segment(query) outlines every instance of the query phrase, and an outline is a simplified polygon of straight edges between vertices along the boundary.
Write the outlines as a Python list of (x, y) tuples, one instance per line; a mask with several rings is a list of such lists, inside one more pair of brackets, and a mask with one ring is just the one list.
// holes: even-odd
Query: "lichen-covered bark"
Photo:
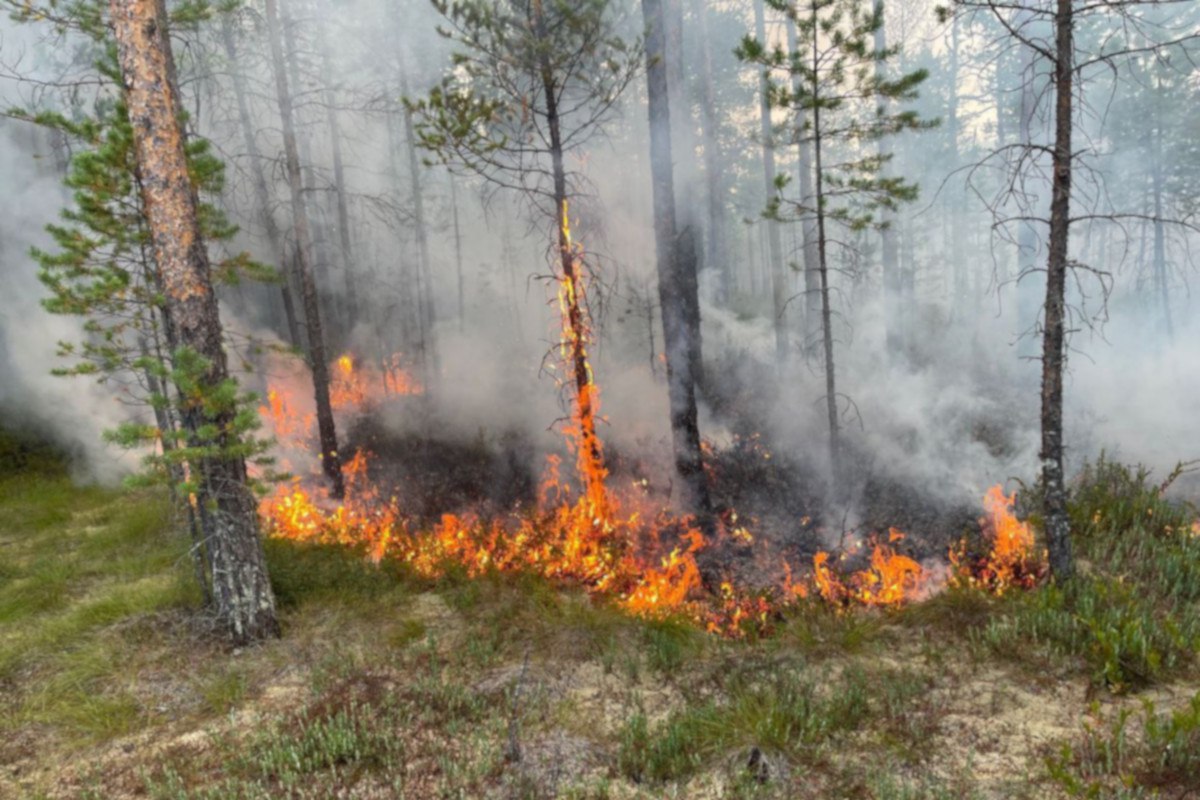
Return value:
[[(208, 256), (198, 223), (196, 193), (189, 176), (178, 99), (172, 81), (173, 70), (163, 0), (110, 0), (110, 9), (134, 140), (143, 203), (167, 308), (179, 346), (191, 349), (208, 360), (204, 383), (213, 388), (228, 378), (216, 297), (213, 290)], [(198, 480), (197, 505), (205, 520), (212, 566), (212, 586), (217, 614), (236, 643), (260, 639), (279, 633), (274, 601), (258, 531), (255, 499), (246, 484), (245, 464), (241, 458), (218, 455), (198, 460), (191, 466)], [(233, 417), (228, 411), (211, 419), (197, 401), (182, 410), (181, 422), (193, 447), (214, 446), (220, 452)], [(211, 422), (221, 431), (217, 442), (201, 440), (200, 431)]]
[(292, 102), (288, 82), (276, 0), (265, 0), (265, 11), (282, 126), (286, 166), (290, 190), (296, 246), (297, 271), (300, 281), (308, 338), (310, 363), (313, 378), (323, 470), (331, 483), (331, 492), (338, 500), (344, 496), (345, 488), (330, 397), (329, 361), (327, 357), (316, 283), (311, 263), (312, 235), (303, 188), (303, 179), (294, 125)]

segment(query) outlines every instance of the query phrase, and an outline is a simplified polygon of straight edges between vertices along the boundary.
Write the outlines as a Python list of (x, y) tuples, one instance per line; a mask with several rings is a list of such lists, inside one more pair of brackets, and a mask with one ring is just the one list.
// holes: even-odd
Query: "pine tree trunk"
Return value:
[(225, 13), (222, 17), (222, 38), (225, 51), (229, 60), (240, 126), (247, 155), (250, 160), (250, 167), (256, 202), (268, 243), (272, 263), (279, 265), (281, 281), (280, 290), (288, 336), (293, 347), (299, 351), (304, 352), (304, 342), (297, 315), (291, 286), (295, 278), (291, 263), (285, 256), (285, 250), (279, 228), (271, 210), (271, 198), (249, 108), (245, 79), (237, 64), (237, 49), (229, 15)]
[(331, 482), (331, 494), (338, 499), (344, 498), (345, 488), (330, 397), (329, 363), (326, 353), (316, 283), (311, 265), (312, 243), (310, 224), (304, 193), (303, 180), (293, 120), (293, 110), (287, 75), (276, 0), (265, 0), (265, 10), (283, 132), (286, 165), (291, 197), (297, 261), (304, 305), (309, 346), (310, 362), (313, 378), (323, 470)]
[[(781, 366), (786, 362), (788, 347), (788, 328), (786, 322), (787, 286), (784, 273), (781, 238), (778, 224), (771, 218), (765, 221), (767, 227), (769, 264), (767, 265), (771, 288), (773, 321), (775, 336), (777, 364)], [(771, 110), (768, 92), (768, 71), (763, 67), (760, 77), (760, 125), (765, 196), (769, 203), (776, 195), (776, 169), (772, 137)], [(754, 13), (757, 38), (763, 47), (768, 47), (765, 24), (764, 0), (754, 0)]]
[(671, 425), (676, 468), (686, 492), (684, 508), (698, 516), (703, 527), (711, 527), (711, 503), (702, 460), (697, 408), (695, 364), (692, 353), (694, 339), (699, 337), (698, 320), (694, 319), (685, 299), (687, 293), (694, 290), (694, 271), (690, 288), (685, 272), (689, 267), (682, 257), (683, 242), (677, 234), (672, 152), (670, 107), (662, 0), (643, 0), (642, 7), (647, 34), (646, 46), (652, 177), (659, 297), (663, 326)]
[[(945, 218), (948, 224), (949, 244), (949, 263), (953, 286), (951, 307), (961, 316), (974, 317), (967, 303), (967, 275), (968, 263), (963, 250), (963, 229), (962, 206), (965, 199), (947, 190), (946, 199)], [(958, 142), (960, 131), (958, 85), (959, 75), (959, 36), (957, 16), (951, 19), (951, 41), (949, 53), (950, 71), (950, 87), (947, 120), (947, 129), (950, 146), (951, 169), (957, 168), (960, 160)]]
[[(585, 280), (570, 238), (568, 195), (556, 81), (547, 55), (542, 54), (540, 68), (541, 87), (546, 105), (545, 114), (549, 138), (560, 264), (562, 273), (560, 295), (565, 314), (564, 330), (566, 359), (574, 381), (579, 471), (595, 519), (605, 519), (608, 513), (607, 491), (604, 482), (606, 476), (601, 443), (595, 428), (598, 399), (598, 391), (593, 379), (586, 348), (590, 338), (584, 301)], [(533, 0), (533, 23), (540, 39), (547, 40), (540, 0)]]
[[(836, 387), (831, 302), (829, 279), (823, 165), (823, 138), (819, 69), (820, 62), (818, 36), (812, 36), (810, 93), (814, 99), (812, 140), (813, 144), (817, 235), (818, 266), (820, 285), (823, 356), (826, 385), (826, 404), (829, 428), (829, 445), (830, 471), (836, 496), (840, 496), (844, 489), (844, 478), (841, 461), (840, 428)], [(818, 28), (818, 6), (815, 0), (811, 6), (811, 21), (815, 32)]]
[[(428, 361), (426, 353), (426, 336), (423, 313), (421, 309), (420, 286), (419, 274), (415, 262), (404, 253), (399, 259), (398, 271), (402, 277), (400, 300), (400, 325), (404, 348), (413, 347), (419, 365), (423, 372)], [(404, 195), (397, 158), (399, 149), (398, 138), (395, 128), (395, 114), (388, 114), (386, 124), (388, 145), (390, 178), (396, 197), (400, 198)]]
[[(201, 382), (211, 392), (228, 380), (222, 330), (206, 247), (198, 220), (198, 199), (189, 175), (179, 99), (170, 77), (173, 71), (164, 0), (110, 0), (110, 11), (133, 134), (144, 207), (167, 308), (180, 345), (198, 354), (207, 363)], [(233, 410), (210, 415), (198, 401), (181, 408), (181, 421), (191, 447), (215, 449), (214, 453), (193, 463), (198, 508), (212, 521), (210, 547), (216, 614), (236, 644), (276, 636), (279, 630), (266, 562), (258, 532), (255, 497), (247, 486), (246, 465), (240, 456), (230, 455)], [(216, 427), (216, 439), (202, 439), (203, 431)]]
[(1063, 374), (1065, 355), (1065, 293), (1068, 264), (1072, 165), (1073, 104), (1072, 99), (1073, 67), (1073, 17), (1072, 0), (1058, 0), (1055, 21), (1056, 48), (1054, 69), (1055, 79), (1055, 140), (1053, 152), (1053, 182), (1047, 268), (1047, 290), (1044, 315), (1043, 361), (1041, 422), (1042, 432), (1041, 454), (1044, 498), (1044, 522), (1052, 572), (1057, 579), (1070, 578), (1073, 567), (1063, 461)]

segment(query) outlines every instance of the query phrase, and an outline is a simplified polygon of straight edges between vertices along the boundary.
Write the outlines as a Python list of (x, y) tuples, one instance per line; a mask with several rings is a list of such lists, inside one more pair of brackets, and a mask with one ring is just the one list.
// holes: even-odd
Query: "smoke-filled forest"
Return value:
[(1200, 6), (1182, 0), (315, 0), (0, 0), (0, 796), (38, 798), (1185, 798), (1200, 794), (1200, 304)]

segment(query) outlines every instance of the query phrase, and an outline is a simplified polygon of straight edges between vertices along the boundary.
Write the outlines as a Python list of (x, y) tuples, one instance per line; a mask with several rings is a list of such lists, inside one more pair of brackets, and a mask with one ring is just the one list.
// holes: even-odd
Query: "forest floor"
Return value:
[(1137, 567), (1101, 578), (1101, 555), (1083, 548), (1086, 590), (1045, 588), (998, 598), (958, 590), (900, 611), (839, 613), (815, 603), (790, 612), (771, 636), (757, 641), (722, 641), (682, 623), (637, 621), (582, 595), (522, 577), (424, 582), (391, 568), (375, 568), (347, 550), (271, 541), (267, 551), (281, 609), (284, 637), (260, 646), (231, 650), (200, 615), (184, 539), (173, 530), (166, 502), (153, 491), (78, 487), (54, 460), (26, 453), (0, 477), (0, 798), (544, 798), (996, 798), (1200, 796), (1200, 673), (1196, 668), (1200, 551), (1186, 533), (1160, 551), (1124, 550), (1119, 558), (1146, 560), (1158, 584), (1179, 585), (1150, 598)]

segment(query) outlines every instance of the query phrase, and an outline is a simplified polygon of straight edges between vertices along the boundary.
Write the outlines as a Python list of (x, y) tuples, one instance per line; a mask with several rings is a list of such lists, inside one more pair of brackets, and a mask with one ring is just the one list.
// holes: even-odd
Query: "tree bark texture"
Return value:
[[(189, 175), (179, 100), (170, 78), (173, 69), (163, 0), (111, 0), (109, 5), (134, 141), (143, 202), (166, 303), (180, 347), (191, 349), (206, 360), (205, 386), (215, 388), (229, 379), (217, 303), (211, 280), (210, 266), (198, 219), (198, 199)], [(181, 421), (192, 447), (216, 447), (217, 453), (193, 463), (198, 508), (210, 523), (211, 580), (217, 615), (235, 643), (250, 642), (279, 634), (275, 603), (257, 525), (256, 500), (246, 484), (246, 467), (242, 458), (225, 455), (234, 414), (227, 410), (212, 418), (198, 401), (182, 408)], [(219, 430), (217, 441), (201, 441), (200, 431), (213, 425)]]
[(1043, 515), (1051, 570), (1056, 579), (1069, 578), (1073, 571), (1073, 564), (1063, 462), (1063, 373), (1065, 357), (1065, 293), (1068, 264), (1072, 165), (1073, 101), (1073, 17), (1072, 0), (1057, 0), (1055, 20), (1055, 139), (1053, 151), (1053, 184), (1048, 251), (1046, 295), (1044, 317), (1041, 428), (1041, 452), (1044, 499)]

